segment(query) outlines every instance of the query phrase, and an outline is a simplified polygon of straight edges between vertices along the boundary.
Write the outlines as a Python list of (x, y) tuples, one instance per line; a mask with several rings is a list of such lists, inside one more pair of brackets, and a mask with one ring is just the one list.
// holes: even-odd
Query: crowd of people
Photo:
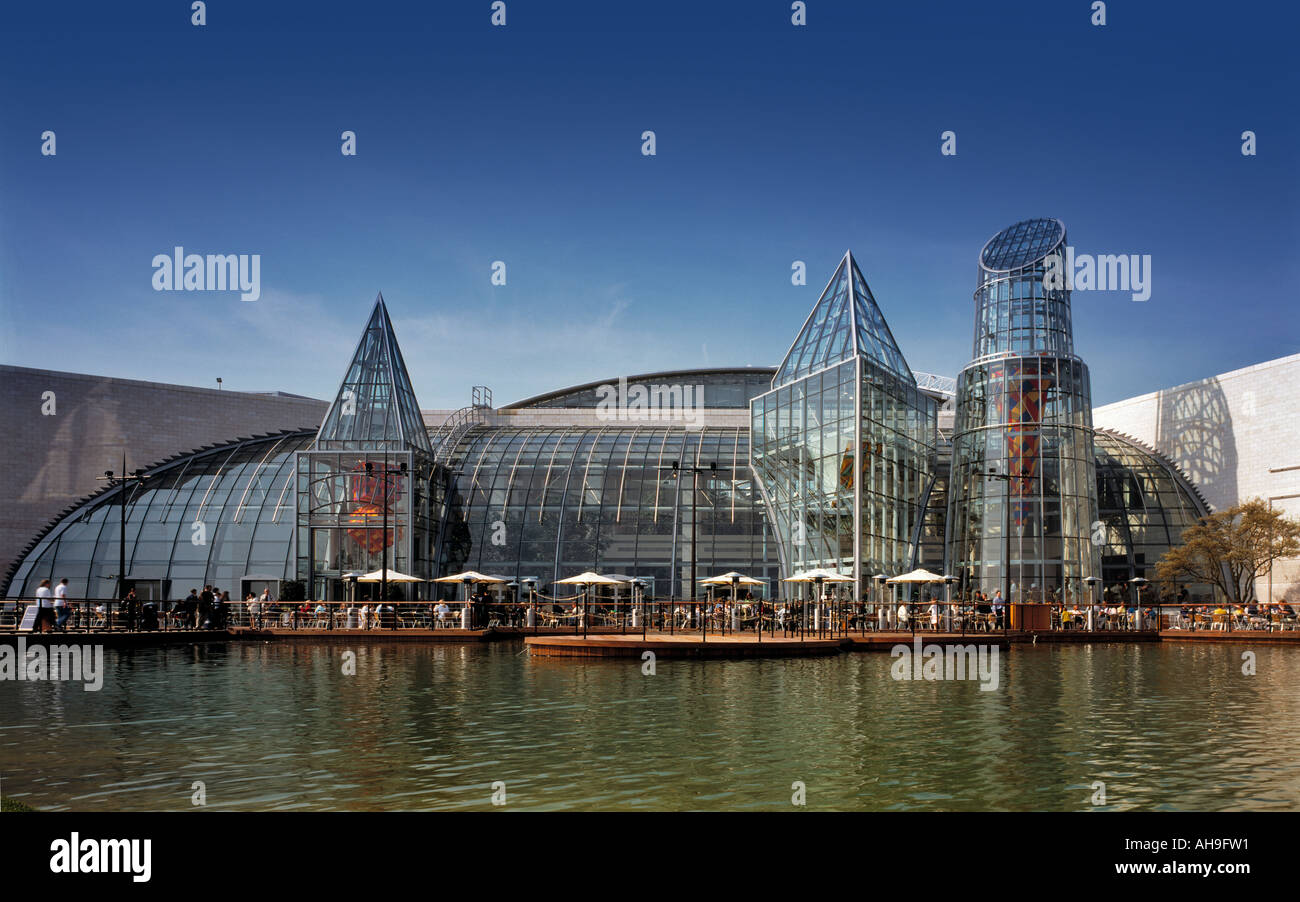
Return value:
[[(631, 621), (632, 607), (625, 599), (616, 605), (605, 600), (584, 606), (579, 600), (538, 598), (529, 617), (529, 606), (482, 589), (467, 601), (364, 602), (339, 605), (320, 602), (277, 602), (268, 588), (245, 595), (242, 611), (231, 603), (229, 592), (207, 585), (174, 602), (142, 601), (131, 588), (111, 610), (103, 600), (78, 603), (69, 598), (69, 580), (42, 580), (35, 594), (35, 615), (30, 624), (34, 632), (65, 631), (71, 627), (110, 627), (129, 630), (221, 630), (230, 626), (351, 629), (394, 628), (400, 625), (463, 627), (592, 626)], [(649, 628), (700, 629), (702, 617), (714, 629), (810, 629), (834, 624), (850, 630), (977, 629), (1000, 630), (1012, 625), (1002, 591), (964, 593), (950, 604), (923, 590), (914, 601), (878, 602), (865, 595), (856, 604), (829, 591), (818, 605), (809, 600), (766, 601), (745, 590), (734, 607), (729, 593), (706, 601), (659, 603), (646, 596), (643, 609)], [(1176, 596), (1161, 598), (1155, 590), (1140, 606), (1123, 585), (1105, 590), (1095, 605), (1077, 597), (1071, 604), (1049, 596), (1052, 629), (1072, 630), (1159, 629), (1297, 629), (1297, 614), (1290, 603), (1230, 605), (1193, 602), (1184, 586)], [(0, 604), (0, 612), (14, 617), (21, 611), (15, 601)]]

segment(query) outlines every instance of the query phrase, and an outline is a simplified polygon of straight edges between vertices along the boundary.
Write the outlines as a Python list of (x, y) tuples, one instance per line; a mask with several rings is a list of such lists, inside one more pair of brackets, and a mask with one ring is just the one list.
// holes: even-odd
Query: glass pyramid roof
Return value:
[(408, 450), (412, 448), (432, 452), (431, 445), (381, 293), (377, 298), (374, 308), (338, 392), (323, 421), (316, 439), (315, 448), (319, 450)]
[(915, 385), (915, 379), (896, 343), (874, 298), (851, 253), (847, 251), (829, 284), (806, 321), (798, 337), (787, 354), (772, 384), (774, 388), (794, 381), (809, 374), (860, 355)]

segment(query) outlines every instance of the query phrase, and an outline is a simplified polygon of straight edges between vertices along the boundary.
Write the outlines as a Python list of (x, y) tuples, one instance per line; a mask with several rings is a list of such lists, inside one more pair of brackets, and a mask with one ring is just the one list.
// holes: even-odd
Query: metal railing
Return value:
[[(871, 633), (944, 633), (965, 635), (1027, 631), (1105, 632), (1175, 630), (1224, 632), (1300, 630), (1294, 610), (1286, 605), (1155, 604), (1138, 607), (1119, 604), (1068, 605), (1043, 603), (995, 606), (965, 602), (874, 603), (829, 599), (822, 602), (667, 598), (638, 600), (576, 597), (559, 601), (397, 601), (381, 604), (355, 601), (235, 602), (206, 607), (178, 602), (72, 599), (27, 626), (85, 632), (157, 632), (209, 630), (499, 630), (538, 633), (657, 633), (740, 638), (840, 638)], [(33, 599), (0, 599), (0, 632), (22, 628)]]

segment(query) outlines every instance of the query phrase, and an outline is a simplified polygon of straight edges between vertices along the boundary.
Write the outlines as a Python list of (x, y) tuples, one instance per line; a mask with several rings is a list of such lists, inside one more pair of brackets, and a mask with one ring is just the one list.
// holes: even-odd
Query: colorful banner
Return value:
[(1005, 375), (1006, 387), (1004, 408), (1001, 393), (997, 394), (997, 413), (1006, 426), (1006, 448), (1010, 479), (1009, 494), (1012, 499), (1011, 516), (1016, 527), (1022, 527), (1036, 503), (1035, 482), (1039, 475), (1042, 408), (1047, 392), (1054, 380), (1050, 372), (1044, 373), (1041, 361), (1031, 359), (1010, 361), (990, 371), (990, 379), (994, 384)]
[[(365, 473), (365, 463), (357, 463), (349, 477), (350, 522), (364, 524), (366, 528), (347, 529), (348, 536), (365, 550), (372, 554), (382, 551), (387, 537), (387, 544), (391, 547), (395, 541), (396, 525), (393, 520), (401, 489), (399, 467), (379, 465), (373, 467), (374, 475)], [(387, 506), (389, 521), (387, 534), (383, 531), (384, 497), (386, 491), (387, 497)]]

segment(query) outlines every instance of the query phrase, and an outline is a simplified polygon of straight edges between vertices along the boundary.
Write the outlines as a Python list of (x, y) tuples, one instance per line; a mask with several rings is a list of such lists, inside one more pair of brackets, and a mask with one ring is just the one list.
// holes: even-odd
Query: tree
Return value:
[(1157, 574), (1162, 580), (1203, 582), (1217, 586), (1231, 604), (1243, 605), (1256, 601), (1255, 581), (1268, 572), (1276, 560), (1300, 556), (1300, 522), (1286, 518), (1261, 499), (1255, 498), (1232, 508), (1204, 517), (1183, 532), (1181, 544), (1170, 549), (1157, 565)]

